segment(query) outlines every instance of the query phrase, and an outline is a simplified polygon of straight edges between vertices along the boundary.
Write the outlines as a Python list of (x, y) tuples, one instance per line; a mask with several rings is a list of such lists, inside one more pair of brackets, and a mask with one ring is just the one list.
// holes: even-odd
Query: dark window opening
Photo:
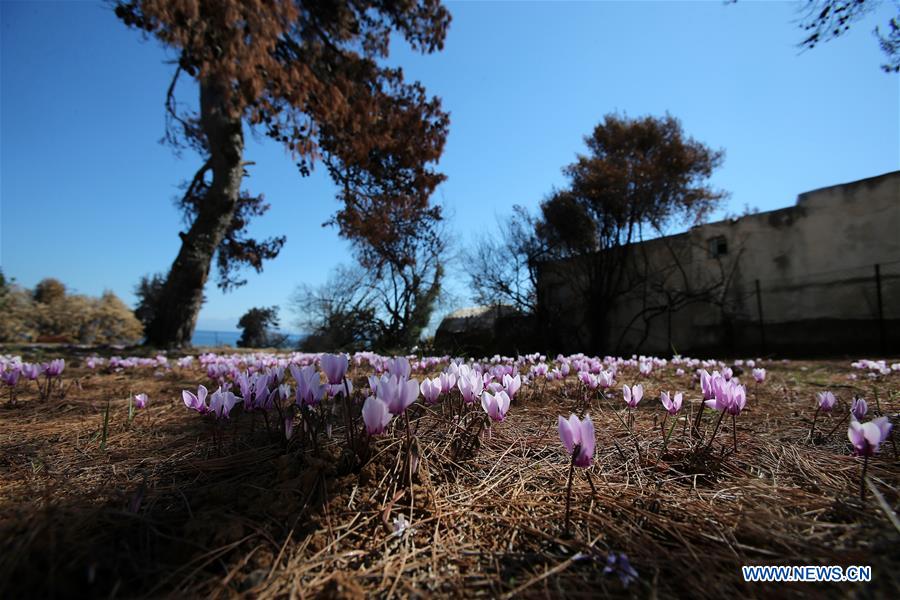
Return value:
[(718, 236), (709, 240), (709, 255), (714, 258), (728, 254), (727, 242), (726, 238), (723, 236)]

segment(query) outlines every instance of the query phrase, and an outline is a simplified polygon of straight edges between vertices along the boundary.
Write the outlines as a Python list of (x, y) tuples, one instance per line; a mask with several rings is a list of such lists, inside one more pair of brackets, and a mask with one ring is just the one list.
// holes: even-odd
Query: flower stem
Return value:
[(661, 454), (665, 454), (666, 448), (667, 448), (667, 444), (677, 423), (677, 419), (673, 418), (672, 424), (669, 430), (664, 439), (664, 442)]
[(860, 485), (860, 500), (865, 502), (865, 480), (868, 461), (868, 455), (864, 455), (864, 462), (862, 470)]
[(845, 422), (850, 413), (846, 413), (842, 418), (830, 431), (826, 437), (826, 439), (831, 437), (837, 429), (837, 428), (841, 426), (841, 424)]
[(693, 434), (699, 437), (699, 428), (702, 417), (703, 412), (705, 405), (703, 400), (701, 400), (699, 408), (693, 424)]
[(809, 435), (810, 436), (810, 440), (812, 443), (814, 434), (818, 415), (820, 411), (821, 407), (819, 406), (816, 410), (814, 417), (813, 423), (812, 423)]
[(573, 449), (572, 458), (568, 477), (567, 490), (565, 521), (564, 532), (568, 536), (570, 524), (570, 514), (571, 494), (575, 462), (575, 457), (580, 453), (580, 445), (576, 445)]
[(720, 416), (716, 423), (713, 433), (706, 447), (705, 447), (704, 451), (708, 450), (711, 446), (714, 440), (723, 418), (725, 413), (724, 410), (720, 412)]
[(733, 437), (734, 453), (737, 453), (736, 426), (736, 419), (734, 414), (732, 414), (732, 427)]

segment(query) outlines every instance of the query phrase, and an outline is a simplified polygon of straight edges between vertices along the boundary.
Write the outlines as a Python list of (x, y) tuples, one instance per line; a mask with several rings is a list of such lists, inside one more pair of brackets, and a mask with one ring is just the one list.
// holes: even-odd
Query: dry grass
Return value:
[[(581, 396), (572, 382), (522, 390), (505, 422), (470, 440), (477, 445), (469, 454), (455, 450), (456, 427), (444, 409), (419, 409), (412, 421), (421, 458), (412, 490), (402, 482), (404, 430), (376, 440), (372, 458), (361, 470), (345, 452), (341, 428), (316, 453), (268, 435), (260, 418), (240, 414), (213, 439), (211, 423), (184, 409), (179, 392), (198, 383), (200, 372), (95, 374), (72, 368), (65, 374), (79, 379), (64, 400), (38, 401), (33, 393), (22, 394), (17, 406), (0, 408), (0, 513), (3, 549), (0, 559), (0, 597), (167, 596), (188, 597), (543, 596), (741, 597), (847, 595), (897, 596), (899, 577), (898, 533), (885, 510), (900, 503), (900, 471), (895, 447), (888, 443), (869, 467), (870, 482), (883, 498), (883, 507), (871, 491), (865, 503), (858, 501), (860, 461), (849, 455), (845, 423), (831, 436), (808, 441), (814, 391), (830, 388), (845, 402), (858, 392), (871, 401), (876, 389), (883, 414), (900, 413), (895, 376), (879, 383), (848, 381), (849, 362), (770, 364), (769, 381), (748, 398), (748, 410), (738, 418), (738, 453), (733, 454), (730, 422), (726, 420), (709, 452), (696, 452), (697, 443), (679, 423), (664, 456), (661, 452), (659, 390), (688, 390), (688, 379), (675, 377), (670, 369), (647, 382), (632, 437), (616, 412), (623, 404), (619, 398), (593, 402), (591, 412), (599, 435), (591, 482), (580, 469), (574, 479), (571, 532), (564, 532), (565, 487), (569, 464), (556, 433), (556, 416), (573, 411)], [(872, 584), (743, 584), (740, 570), (742, 564), (828, 564), (873, 566)], [(607, 551), (626, 552), (641, 576), (629, 589), (603, 571)], [(126, 397), (143, 390), (152, 403), (128, 425)], [(396, 537), (391, 524), (404, 513), (413, 530)], [(106, 449), (100, 450), (106, 401), (111, 406)], [(818, 430), (826, 433), (838, 420), (820, 416)]]

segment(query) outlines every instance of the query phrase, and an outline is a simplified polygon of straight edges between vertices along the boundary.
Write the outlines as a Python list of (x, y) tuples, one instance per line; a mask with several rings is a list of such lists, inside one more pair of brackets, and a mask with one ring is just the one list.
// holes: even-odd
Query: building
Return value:
[(489, 355), (497, 353), (513, 355), (530, 351), (535, 343), (533, 318), (522, 314), (512, 306), (499, 304), (492, 306), (478, 306), (459, 309), (446, 316), (441, 322), (434, 336), (435, 350), (455, 355)]
[(538, 286), (539, 318), (546, 347), (567, 352), (589, 350), (614, 354), (633, 353), (710, 355), (900, 353), (900, 170), (879, 176), (802, 193), (794, 206), (697, 226), (684, 233), (654, 239), (628, 247), (625, 285), (604, 315), (593, 315), (586, 301), (584, 258), (542, 264)]

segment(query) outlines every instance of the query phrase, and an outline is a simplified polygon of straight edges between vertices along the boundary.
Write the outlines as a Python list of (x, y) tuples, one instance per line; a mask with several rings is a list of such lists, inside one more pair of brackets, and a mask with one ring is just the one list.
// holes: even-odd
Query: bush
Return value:
[(66, 295), (64, 286), (56, 280), (46, 278), (32, 291), (16, 286), (8, 286), (3, 296), (3, 309), (0, 313), (0, 341), (21, 343), (45, 341), (57, 341), (87, 344), (129, 344), (139, 342), (142, 336), (142, 326), (129, 308), (113, 292), (107, 291), (99, 299), (82, 295)]

